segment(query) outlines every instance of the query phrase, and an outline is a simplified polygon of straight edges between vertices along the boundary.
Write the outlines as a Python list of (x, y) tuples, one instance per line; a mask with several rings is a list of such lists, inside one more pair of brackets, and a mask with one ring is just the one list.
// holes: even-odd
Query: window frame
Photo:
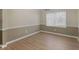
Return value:
[[(62, 12), (56, 12), (50, 13), (46, 13), (46, 22), (46, 26), (57, 27), (64, 28), (68, 27), (67, 26), (66, 22), (67, 23), (66, 15), (66, 11), (60, 11)], [(56, 14), (58, 13), (65, 13), (64, 16), (65, 14), (65, 21), (64, 19), (65, 24), (63, 25), (59, 25), (57, 24), (57, 20), (54, 18), (56, 18)], [(54, 19), (53, 21), (56, 23), (52, 25), (48, 25), (47, 21), (48, 23), (48, 16), (47, 15), (51, 15), (54, 14), (53, 18), (54, 16), (53, 20)], [(51, 17), (52, 16), (50, 16), (50, 17)]]

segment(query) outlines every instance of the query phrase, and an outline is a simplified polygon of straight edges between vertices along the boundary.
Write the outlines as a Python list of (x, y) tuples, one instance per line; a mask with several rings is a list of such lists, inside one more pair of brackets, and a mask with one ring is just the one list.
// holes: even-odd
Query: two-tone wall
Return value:
[[(40, 12), (40, 10), (30, 9), (2, 9), (4, 10), (0, 10), (0, 26), (1, 24), (0, 29), (1, 29), (0, 32), (0, 44), (5, 44), (5, 43), (19, 38), (27, 35), (38, 31), (41, 30), (52, 32), (64, 34), (74, 36), (78, 36), (78, 32), (79, 34), (78, 29), (78, 16), (77, 12), (78, 14), (77, 10), (58, 10), (60, 9), (50, 11), (50, 12), (49, 11), (47, 12), (45, 10), (41, 10)], [(66, 16), (67, 22), (66, 23), (67, 27), (66, 28), (62, 28), (56, 27), (46, 26), (46, 13), (51, 13), (56, 12), (60, 12), (61, 11), (66, 11)]]
[(40, 11), (39, 10), (27, 9), (4, 9), (3, 12), (3, 44), (5, 44), (5, 43), (19, 38), (27, 35), (35, 32), (39, 31), (40, 25)]
[[(42, 14), (41, 21), (41, 27), (40, 25), (41, 30), (52, 32), (64, 34), (74, 36), (78, 36), (78, 21), (77, 17), (78, 19), (77, 14), (78, 13), (77, 10), (69, 9), (70, 10), (65, 10), (57, 9), (59, 10), (55, 10), (45, 11), (46, 10), (42, 11), (41, 16)], [(54, 27), (50, 26), (46, 26), (46, 15), (47, 13), (60, 12), (61, 11), (65, 11), (66, 13), (66, 28)]]

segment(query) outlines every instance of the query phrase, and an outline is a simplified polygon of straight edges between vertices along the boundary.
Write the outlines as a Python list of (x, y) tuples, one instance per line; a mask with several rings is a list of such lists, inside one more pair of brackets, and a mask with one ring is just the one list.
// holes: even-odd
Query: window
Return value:
[(54, 13), (50, 13), (46, 14), (46, 25), (49, 26), (62, 27), (66, 27), (66, 12), (52, 12)]

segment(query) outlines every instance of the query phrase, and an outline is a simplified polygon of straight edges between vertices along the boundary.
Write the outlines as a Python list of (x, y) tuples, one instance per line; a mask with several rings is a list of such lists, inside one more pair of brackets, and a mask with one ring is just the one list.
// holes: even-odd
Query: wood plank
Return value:
[(43, 32), (39, 33), (30, 37), (26, 38), (16, 42), (9, 44), (8, 47), (7, 47), (3, 49), (0, 50), (78, 50), (79, 48), (79, 43), (76, 39), (72, 38), (65, 37), (63, 36), (59, 36), (46, 33), (41, 33)]

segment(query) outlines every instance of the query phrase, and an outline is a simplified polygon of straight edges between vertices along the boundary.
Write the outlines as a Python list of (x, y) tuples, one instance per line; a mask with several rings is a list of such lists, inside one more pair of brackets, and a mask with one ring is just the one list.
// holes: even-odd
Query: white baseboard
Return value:
[(3, 48), (7, 47), (6, 43), (5, 45), (2, 45), (2, 49)]
[(0, 45), (0, 49), (1, 48), (7, 47), (6, 43), (5, 45)]
[(23, 39), (29, 37), (38, 33), (40, 33), (40, 31), (38, 31), (33, 33), (32, 33), (28, 35), (26, 35), (17, 39), (7, 42), (6, 43), (5, 45), (1, 45), (2, 49), (3, 48), (7, 47), (7, 45), (12, 43)]
[(5, 45), (0, 45), (0, 47), (3, 47), (1, 48), (7, 47), (7, 45), (20, 40), (31, 36), (36, 34), (42, 32), (53, 34), (63, 36), (67, 37), (76, 38), (79, 42), (78, 37), (74, 36), (67, 35), (63, 34), (57, 33), (46, 31), (41, 30), (36, 32), (35, 32), (28, 35), (26, 35), (17, 39), (7, 42), (6, 43)]
[(43, 32), (53, 34), (63, 36), (73, 38), (79, 39), (77, 38), (79, 37), (67, 35), (63, 34), (57, 33), (46, 31), (40, 30), (40, 32)]

